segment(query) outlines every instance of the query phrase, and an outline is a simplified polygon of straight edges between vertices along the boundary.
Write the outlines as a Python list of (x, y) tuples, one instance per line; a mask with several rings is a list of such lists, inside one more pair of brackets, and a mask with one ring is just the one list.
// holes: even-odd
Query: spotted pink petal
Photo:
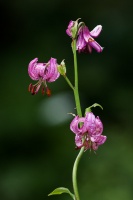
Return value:
[(36, 58), (34, 59), (29, 63), (28, 68), (28, 73), (31, 79), (34, 80), (40, 80), (38, 79), (43, 78), (44, 74), (45, 67), (45, 63), (37, 63), (38, 59), (39, 58)]
[(87, 112), (85, 118), (84, 127), (85, 125), (87, 129), (89, 134), (91, 135), (89, 136), (98, 136), (102, 134), (103, 130), (103, 125), (100, 119), (98, 118), (100, 117), (95, 117), (95, 116), (92, 112), (88, 112), (88, 114)]
[(58, 72), (57, 65), (58, 67), (57, 60), (53, 58), (52, 58), (51, 58), (47, 67), (46, 78), (47, 81), (50, 82), (54, 82), (58, 77), (59, 79), (60, 73)]
[(35, 72), (35, 67), (37, 63), (38, 59), (39, 58), (36, 58), (34, 59), (29, 63), (28, 68), (28, 73), (31, 79), (36, 80), (38, 80), (38, 77), (36, 73)]
[(75, 142), (76, 146), (80, 148), (81, 147), (83, 146), (82, 137), (78, 135), (76, 135), (75, 138)]
[(91, 141), (94, 142), (98, 143), (99, 145), (104, 143), (106, 139), (106, 136), (100, 135), (98, 136), (94, 136), (90, 137)]
[(84, 127), (84, 125), (82, 125), (81, 129), (79, 126), (80, 121), (82, 124), (85, 120), (85, 118), (83, 117), (75, 116), (70, 125), (70, 127), (71, 131), (75, 133), (76, 134), (81, 134), (85, 132)]

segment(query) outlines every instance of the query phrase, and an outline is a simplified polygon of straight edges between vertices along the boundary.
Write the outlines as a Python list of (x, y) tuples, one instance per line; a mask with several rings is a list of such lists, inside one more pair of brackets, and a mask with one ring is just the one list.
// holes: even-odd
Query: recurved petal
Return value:
[(80, 33), (77, 40), (76, 47), (79, 52), (83, 52), (81, 51), (86, 47), (87, 43), (84, 38), (83, 36), (83, 32), (80, 32)]
[(99, 135), (98, 142), (97, 140), (98, 145), (103, 145), (101, 144), (105, 143), (106, 139), (107, 141), (107, 136), (101, 135), (100, 137)]
[(103, 48), (104, 47), (101, 47), (95, 40), (92, 40), (88, 41), (89, 45), (93, 48), (99, 53), (102, 52)]
[(31, 79), (36, 80), (38, 80), (38, 77), (35, 72), (35, 67), (37, 63), (38, 59), (39, 58), (36, 58), (34, 59), (29, 63), (28, 68), (28, 73)]
[(95, 117), (95, 115), (91, 112), (87, 112), (89, 113), (86, 113), (85, 119), (84, 126), (87, 127), (87, 130), (90, 136), (92, 137), (96, 137), (102, 134), (103, 130), (103, 125), (100, 119), (98, 118), (100, 117)]
[(86, 113), (84, 125), (87, 129), (87, 131), (88, 131), (90, 135), (95, 132), (95, 117), (93, 113), (91, 112), (87, 112), (89, 113)]
[(83, 26), (82, 28), (83, 34), (83, 36), (86, 42), (88, 42), (88, 41), (90, 37), (90, 32), (87, 26)]
[(107, 138), (107, 137), (103, 135), (98, 135), (100, 136), (92, 137), (91, 136), (91, 141), (97, 143), (98, 146), (104, 144), (102, 143), (106, 143), (105, 142)]
[(66, 30), (67, 35), (69, 35), (71, 37), (72, 36), (71, 29), (74, 25), (74, 21), (71, 20), (69, 23), (68, 28)]
[(101, 25), (97, 25), (90, 33), (91, 36), (94, 37), (98, 37), (98, 36), (100, 33), (102, 29), (102, 26)]
[(87, 112), (85, 118), (85, 123), (88, 123), (88, 126), (90, 124), (94, 124), (95, 122), (95, 115), (91, 112)]
[(85, 118), (83, 117), (80, 118), (79, 116), (75, 116), (70, 125), (70, 127), (71, 131), (75, 133), (76, 134), (82, 134), (83, 132), (84, 127), (83, 124), (81, 128), (80, 129), (79, 124), (81, 121), (83, 123), (85, 120)]
[(47, 67), (46, 68), (45, 79), (49, 82), (54, 82), (58, 77), (59, 79), (60, 73), (58, 72), (57, 65), (58, 67), (57, 60), (55, 58), (51, 58), (49, 61), (49, 63)]
[(83, 146), (82, 137), (78, 135), (76, 135), (75, 138), (75, 142), (76, 146), (80, 148), (81, 147)]
[(45, 67), (45, 63), (37, 63), (38, 59), (39, 58), (36, 58), (34, 59), (29, 63), (28, 70), (29, 75), (31, 79), (36, 80), (40, 80), (38, 79), (43, 78), (44, 74)]
[(101, 135), (103, 131), (103, 126), (102, 122), (97, 115), (95, 122), (96, 130), (96, 135)]

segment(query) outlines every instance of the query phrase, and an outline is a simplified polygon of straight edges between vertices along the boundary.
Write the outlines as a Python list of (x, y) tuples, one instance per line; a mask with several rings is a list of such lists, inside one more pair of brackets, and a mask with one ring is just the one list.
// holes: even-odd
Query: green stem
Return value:
[(83, 155), (84, 151), (84, 147), (83, 146), (80, 150), (78, 155), (74, 163), (72, 175), (73, 187), (75, 196), (75, 200), (80, 200), (78, 189), (77, 182), (77, 173), (78, 165), (82, 155)]
[(74, 39), (73, 42), (73, 49), (74, 63), (74, 69), (75, 81), (75, 85), (74, 94), (76, 106), (78, 116), (81, 117), (82, 115), (81, 107), (80, 102), (79, 96), (78, 85), (78, 70), (77, 61), (76, 46), (76, 39)]
[(70, 81), (67, 77), (68, 76), (64, 75), (63, 76), (69, 85), (72, 89), (74, 92), (74, 87)]
[[(78, 70), (77, 61), (76, 46), (76, 39), (74, 39), (72, 45), (73, 50), (74, 62), (74, 66), (75, 82), (74, 94), (76, 106), (78, 116), (81, 117), (82, 117), (82, 113), (81, 108), (79, 95), (78, 86)], [(80, 150), (78, 155), (74, 163), (72, 175), (72, 179), (74, 192), (75, 196), (75, 200), (80, 200), (78, 189), (77, 180), (77, 173), (78, 165), (82, 155), (83, 155), (84, 151), (84, 147), (83, 146)]]

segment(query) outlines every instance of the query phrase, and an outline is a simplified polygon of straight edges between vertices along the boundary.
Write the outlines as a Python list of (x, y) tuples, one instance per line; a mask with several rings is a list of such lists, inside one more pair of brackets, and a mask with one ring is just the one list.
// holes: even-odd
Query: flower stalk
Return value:
[(74, 87), (66, 75), (63, 75), (66, 81), (73, 91), (74, 91), (75, 88)]
[(77, 171), (79, 162), (84, 152), (84, 145), (80, 150), (78, 155), (74, 163), (72, 175), (72, 179), (74, 192), (75, 196), (75, 200), (80, 200), (78, 189), (77, 180)]
[[(74, 39), (72, 43), (73, 47), (71, 48), (73, 48), (74, 64), (74, 73), (75, 81), (74, 96), (75, 98), (76, 108), (78, 116), (82, 117), (82, 113), (81, 108), (79, 95), (78, 84), (78, 70), (77, 61), (76, 46), (76, 39)], [(75, 200), (80, 200), (78, 189), (77, 180), (77, 171), (79, 162), (84, 152), (84, 148), (83, 146), (80, 150), (78, 155), (74, 163), (72, 174), (72, 180), (74, 193), (75, 197)]]
[(78, 116), (82, 117), (82, 113), (81, 108), (79, 95), (78, 86), (78, 70), (77, 61), (76, 46), (76, 39), (74, 39), (72, 45), (73, 45), (73, 49), (74, 63), (74, 69), (75, 83), (74, 94), (76, 106)]

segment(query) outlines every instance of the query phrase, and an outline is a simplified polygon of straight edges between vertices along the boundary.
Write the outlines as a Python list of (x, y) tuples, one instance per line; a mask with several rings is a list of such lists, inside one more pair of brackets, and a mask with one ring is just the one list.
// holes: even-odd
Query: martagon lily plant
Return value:
[(93, 48), (99, 53), (103, 51), (103, 47), (102, 47), (96, 42), (94, 38), (98, 37), (102, 29), (102, 25), (98, 25), (90, 32), (88, 28), (84, 22), (79, 22), (80, 18), (75, 21), (70, 21), (66, 31), (67, 35), (73, 40), (71, 44), (74, 61), (74, 84), (72, 84), (66, 74), (66, 66), (64, 60), (59, 64), (57, 63), (57, 59), (51, 57), (48, 62), (44, 63), (39, 63), (38, 58), (34, 58), (28, 65), (28, 73), (31, 79), (38, 82), (35, 84), (30, 83), (29, 88), (28, 86), (28, 91), (33, 95), (37, 94), (40, 89), (43, 95), (51, 96), (51, 91), (47, 84), (55, 81), (62, 75), (72, 90), (75, 98), (76, 114), (72, 114), (73, 118), (72, 122), (70, 124), (70, 129), (75, 135), (75, 141), (76, 149), (79, 149), (79, 152), (76, 158), (73, 166), (72, 175), (73, 193), (68, 189), (64, 187), (58, 187), (47, 196), (54, 195), (58, 195), (64, 193), (68, 193), (73, 200), (80, 200), (77, 181), (77, 171), (79, 162), (83, 154), (87, 150), (97, 151), (100, 145), (104, 144), (107, 138), (106, 136), (102, 135), (103, 131), (103, 126), (102, 122), (98, 116), (96, 118), (91, 109), (98, 106), (102, 109), (102, 106), (96, 103), (86, 108), (83, 116), (82, 114), (79, 95), (78, 84), (78, 72), (77, 57), (77, 53), (91, 53)]

